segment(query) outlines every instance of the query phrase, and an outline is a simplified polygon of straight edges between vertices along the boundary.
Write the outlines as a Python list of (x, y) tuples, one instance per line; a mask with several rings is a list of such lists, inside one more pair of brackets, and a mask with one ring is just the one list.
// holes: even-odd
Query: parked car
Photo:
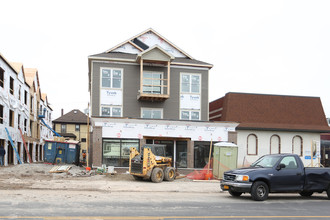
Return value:
[(271, 155), (266, 155), (260, 158), (249, 167), (228, 171), (224, 173), (223, 179), (220, 184), (221, 190), (228, 191), (231, 195), (236, 197), (241, 195), (243, 193), (250, 193), (253, 199), (257, 201), (262, 201), (267, 199), (269, 193), (298, 193), (302, 196), (310, 196), (316, 192), (321, 193), (326, 191), (328, 197), (330, 200), (330, 168), (324, 168), (304, 167), (304, 166), (299, 156), (294, 154), (275, 154)]

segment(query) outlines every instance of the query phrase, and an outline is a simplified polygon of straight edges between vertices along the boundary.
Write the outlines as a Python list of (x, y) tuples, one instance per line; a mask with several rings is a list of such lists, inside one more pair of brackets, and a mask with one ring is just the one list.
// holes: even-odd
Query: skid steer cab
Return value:
[(172, 159), (168, 157), (165, 157), (165, 145), (159, 145), (151, 144), (142, 146), (141, 151), (142, 152), (138, 152), (134, 147), (130, 148), (130, 152), (129, 171), (132, 176), (137, 180), (151, 180), (152, 182), (159, 183), (164, 180), (168, 181), (172, 181), (175, 179), (176, 175), (175, 169), (172, 166)]

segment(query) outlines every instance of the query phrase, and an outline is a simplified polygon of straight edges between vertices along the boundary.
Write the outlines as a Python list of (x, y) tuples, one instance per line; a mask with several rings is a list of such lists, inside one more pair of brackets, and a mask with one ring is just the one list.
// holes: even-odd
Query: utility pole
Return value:
[(89, 123), (90, 125), (89, 116), (89, 104), (88, 102), (88, 106), (87, 119), (87, 133), (86, 148), (86, 155), (87, 163), (87, 167), (89, 167), (89, 141), (90, 137), (89, 139), (90, 131), (90, 127)]

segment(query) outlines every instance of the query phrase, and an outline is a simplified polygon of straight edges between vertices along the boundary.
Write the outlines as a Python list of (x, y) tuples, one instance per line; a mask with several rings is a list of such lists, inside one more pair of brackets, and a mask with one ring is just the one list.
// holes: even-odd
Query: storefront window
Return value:
[(194, 168), (204, 168), (207, 164), (209, 162), (209, 158), (210, 142), (194, 142)]
[(176, 144), (176, 162), (177, 168), (187, 168), (187, 141), (177, 141)]
[(105, 164), (108, 166), (124, 167), (128, 167), (129, 165), (129, 157), (130, 147), (134, 147), (138, 149), (139, 151), (139, 140), (135, 140), (115, 139), (107, 139), (103, 140), (103, 164)]

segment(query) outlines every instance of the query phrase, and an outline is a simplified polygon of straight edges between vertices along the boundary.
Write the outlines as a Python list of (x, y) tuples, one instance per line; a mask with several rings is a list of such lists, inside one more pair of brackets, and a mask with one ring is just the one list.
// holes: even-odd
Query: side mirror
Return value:
[(277, 169), (278, 171), (286, 167), (286, 165), (281, 163), (282, 164), (280, 164), (276, 167), (276, 171)]

